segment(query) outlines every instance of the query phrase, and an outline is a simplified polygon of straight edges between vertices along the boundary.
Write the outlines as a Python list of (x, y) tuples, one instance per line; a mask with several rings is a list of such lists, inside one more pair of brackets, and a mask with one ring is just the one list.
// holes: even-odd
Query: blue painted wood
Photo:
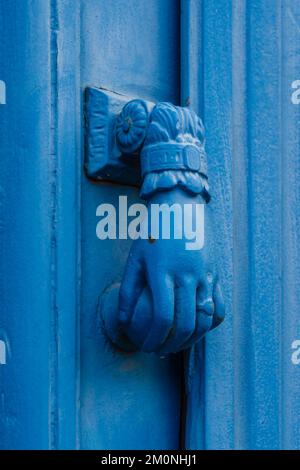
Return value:
[(281, 400), (281, 447), (285, 449), (300, 449), (300, 406), (299, 402), (300, 378), (300, 366), (292, 363), (291, 358), (291, 344), (300, 338), (299, 312), (300, 308), (299, 290), (300, 270), (299, 240), (300, 228), (300, 190), (299, 181), (300, 175), (299, 142), (300, 107), (291, 101), (291, 83), (300, 78), (300, 65), (299, 61), (300, 51), (300, 7), (299, 3), (288, 0), (282, 5), (281, 14), (281, 52), (282, 56), (281, 67), (282, 72), (281, 83), (281, 218), (281, 255), (282, 265), (281, 274), (282, 278), (281, 299), (281, 323), (280, 327), (281, 335), (281, 388), (280, 392)]
[[(241, 283), (235, 283), (235, 298), (234, 311), (246, 318), (245, 324), (235, 321), (236, 355), (238, 362), (237, 391), (236, 395), (238, 420), (240, 433), (236, 435), (235, 445), (240, 448), (281, 448), (280, 436), (281, 428), (281, 394), (280, 390), (281, 370), (281, 354), (280, 350), (281, 334), (281, 271), (282, 267), (281, 248), (281, 165), (281, 55), (280, 2), (262, 2), (247, 3), (242, 15), (234, 17), (237, 23), (244, 16), (246, 28), (241, 31), (245, 39), (241, 48), (237, 53), (244, 57), (244, 76), (235, 79), (243, 83), (244, 89), (236, 102), (234, 111), (238, 111), (240, 103), (243, 107), (243, 135), (239, 134), (235, 136), (239, 146), (243, 147), (244, 162), (238, 160), (238, 154), (234, 153), (235, 170), (235, 181), (239, 179), (238, 172), (246, 170), (246, 179), (243, 191), (234, 189), (237, 244), (235, 246), (235, 263), (237, 279), (241, 275)], [(240, 225), (239, 214), (241, 206), (246, 207), (246, 212), (240, 212), (245, 216), (244, 223)], [(232, 72), (241, 74), (241, 66)], [(239, 241), (245, 251), (241, 252)], [(245, 165), (242, 170), (240, 165)]]
[[(85, 120), (85, 169), (87, 176), (95, 180), (101, 180), (117, 182), (124, 184), (133, 185), (138, 187), (141, 183), (141, 177), (140, 162), (137, 153), (145, 137), (144, 133), (136, 139), (132, 143), (132, 150), (128, 145), (128, 132), (129, 126), (126, 121), (127, 130), (124, 133), (122, 118), (122, 113), (126, 111), (125, 104), (132, 99), (124, 95), (101, 88), (91, 87), (87, 87), (85, 91), (85, 102), (84, 106)], [(149, 111), (154, 105), (143, 101), (142, 109), (145, 126), (144, 132), (147, 127)], [(118, 140), (118, 136), (124, 137), (124, 143)], [(140, 114), (136, 118), (138, 119), (142, 118)]]
[(188, 104), (198, 112), (203, 119), (206, 129), (206, 142), (208, 165), (208, 174), (212, 197), (210, 204), (213, 210), (218, 264), (218, 269), (226, 306), (226, 319), (218, 329), (210, 333), (206, 337), (190, 355), (188, 370), (188, 387), (186, 439), (187, 447), (193, 449), (218, 448), (233, 448), (233, 429), (234, 423), (232, 403), (233, 389), (233, 363), (223, 359), (233, 355), (232, 314), (232, 211), (231, 188), (231, 106), (232, 96), (230, 68), (231, 60), (231, 0), (212, 1), (182, 0), (182, 57), (181, 84), (182, 102)]
[[(1, 366), (1, 448), (177, 448), (179, 443), (180, 389), (179, 359), (161, 360), (150, 355), (125, 355), (111, 349), (98, 327), (97, 304), (102, 290), (121, 277), (129, 246), (127, 242), (100, 242), (96, 237), (96, 207), (103, 201), (116, 202), (120, 191), (128, 195), (131, 202), (138, 199), (137, 189), (104, 184), (95, 185), (85, 178), (81, 159), (83, 122), (82, 105), (83, 89), (89, 84), (104, 85), (155, 100), (164, 98), (176, 102), (179, 88), (177, 71), (178, 9), (169, 15), (163, 6), (154, 1), (148, 3), (144, 14), (145, 5), (125, 2), (112, 3), (87, 1), (75, 4), (67, 0), (54, 0), (46, 4), (16, 1), (11, 4), (0, 2), (3, 37), (1, 44), (1, 78), (7, 87), (6, 105), (1, 105), (1, 150), (5, 171), (1, 173), (1, 270), (1, 344), (5, 345), (5, 363)], [(151, 47), (158, 49), (161, 43), (166, 44), (152, 60), (144, 56), (144, 50)], [(159, 35), (154, 38), (150, 28), (145, 35), (146, 27), (158, 21), (161, 25)], [(127, 23), (120, 19), (127, 14)]]
[(233, 240), (232, 201), (232, 98), (233, 93), (231, 72), (232, 68), (232, 4), (230, 0), (204, 1), (203, 6), (203, 19), (202, 30), (204, 75), (203, 88), (203, 117), (207, 130), (207, 148), (209, 167), (209, 177), (212, 190), (212, 202), (215, 219), (216, 235), (216, 241), (218, 253), (220, 277), (223, 290), (226, 309), (226, 321), (213, 333), (206, 338), (205, 353), (205, 399), (205, 448), (231, 449), (234, 445), (234, 409), (233, 405), (234, 387), (234, 366), (233, 362), (235, 342), (233, 331), (233, 319), (232, 296), (233, 276), (232, 253)]
[(5, 449), (24, 448), (48, 448), (53, 439), (52, 426), (54, 419), (49, 413), (49, 396), (52, 396), (51, 355), (53, 313), (51, 309), (54, 273), (51, 268), (53, 249), (51, 242), (54, 232), (52, 216), (53, 195), (52, 190), (53, 171), (51, 155), (50, 128), (51, 89), (49, 77), (51, 76), (49, 22), (51, 14), (49, 2), (0, 1), (1, 38), (0, 45), (0, 77), (6, 84), (6, 104), (0, 106), (0, 120), (1, 172), (0, 176), (1, 210), (0, 254), (1, 259), (0, 290), (1, 302), (0, 317), (1, 339), (5, 341), (9, 350), (6, 365), (0, 365), (1, 406), (0, 411), (0, 446)]
[[(181, 35), (180, 40), (181, 44), (180, 66), (181, 78), (180, 82), (181, 90), (181, 104), (184, 106), (189, 106), (193, 109), (203, 118), (203, 72), (202, 49), (202, 22), (203, 14), (201, 2), (188, 0), (183, 0), (181, 3)], [(184, 357), (185, 393), (186, 397), (185, 412), (185, 445), (187, 449), (201, 449), (205, 448), (205, 433), (204, 429), (205, 415), (204, 396), (205, 398), (205, 373), (204, 368), (205, 338), (197, 346), (184, 353)]]
[[(299, 258), (297, 250), (299, 226), (299, 133), (297, 129), (299, 118), (299, 107), (291, 102), (292, 82), (299, 78), (299, 26), (300, 8), (297, 2), (268, 0), (262, 1), (208, 1), (197, 2), (183, 0), (183, 13), (193, 26), (193, 33), (187, 31), (189, 56), (188, 72), (183, 71), (184, 100), (187, 94), (192, 96), (191, 105), (202, 106), (202, 113), (207, 131), (208, 167), (218, 225), (218, 236), (222, 256), (220, 265), (227, 309), (225, 323), (207, 337), (202, 360), (197, 367), (204, 372), (202, 380), (196, 377), (202, 392), (189, 398), (196, 413), (189, 416), (191, 427), (187, 436), (188, 446), (212, 449), (262, 449), (299, 448), (299, 410), (297, 398), (300, 383), (299, 368), (291, 362), (291, 343), (299, 337), (298, 305), (299, 275)], [(202, 49), (198, 69), (194, 65), (199, 53), (199, 44)]]
[[(99, 204), (106, 202), (117, 205), (119, 195), (128, 195), (128, 204), (138, 201), (138, 189), (104, 183), (94, 184), (83, 175), (82, 184), (82, 249), (81, 348), (81, 448), (179, 448), (180, 388), (179, 358), (162, 359), (146, 354), (125, 354), (112, 350), (98, 324), (97, 305), (100, 294), (112, 284), (120, 281), (131, 242), (124, 240), (100, 240), (96, 238), (96, 209)], [(179, 66), (178, 62), (179, 20), (179, 4), (173, 0), (157, 1), (121, 1), (115, 2), (82, 1), (81, 18), (81, 86), (99, 86), (151, 101), (168, 100), (176, 103), (179, 99)]]
[(7, 347), (7, 364), (1, 367), (1, 448), (76, 448), (76, 382), (77, 372), (76, 333), (78, 293), (77, 284), (77, 240), (79, 223), (78, 186), (76, 179), (80, 161), (77, 157), (79, 149), (77, 137), (80, 133), (80, 97), (79, 84), (73, 71), (76, 58), (60, 51), (76, 47), (76, 30), (72, 21), (77, 19), (80, 11), (68, 2), (27, 2), (17, 0), (12, 2), (1, 1), (1, 77), (6, 85), (6, 104), (1, 107), (1, 158), (3, 163), (1, 175), (1, 336)]
[(80, 77), (78, 60), (80, 53), (80, 2), (53, 1), (51, 14), (52, 22), (52, 110), (52, 142), (55, 182), (55, 211), (53, 215), (55, 233), (51, 240), (56, 249), (53, 258), (56, 274), (54, 282), (55, 292), (53, 298), (55, 351), (54, 352), (55, 362), (51, 365), (55, 381), (53, 408), (56, 423), (53, 446), (60, 449), (70, 449), (79, 448), (79, 414), (80, 342), (79, 338), (80, 306), (80, 237), (81, 229), (80, 206), (80, 182), (82, 167), (81, 150), (83, 143), (81, 132), (82, 116)]
[(208, 166), (217, 226), (217, 251), (227, 310), (225, 323), (209, 335), (191, 361), (193, 393), (189, 394), (186, 435), (188, 448), (300, 448), (299, 400), (300, 366), (291, 362), (292, 342), (300, 338), (298, 314), (300, 266), (299, 253), (299, 106), (291, 102), (292, 82), (300, 79), (299, 50), (300, 4), (291, 0), (181, 0), (181, 73), (179, 62), (179, 3), (169, 0), (107, 2), (59, 0), (41, 1), (0, 0), (0, 144), (2, 167), (0, 174), (0, 349), (0, 448), (179, 448), (180, 391), (179, 358), (164, 360), (141, 354), (128, 355), (112, 350), (99, 329), (97, 303), (101, 291), (121, 278), (130, 243), (98, 241), (95, 235), (97, 206), (102, 202), (116, 203), (119, 193), (128, 195), (130, 203), (138, 200), (137, 189), (103, 183), (91, 184), (82, 172), (83, 142), (82, 97), (86, 85), (100, 85), (149, 100), (175, 102), (185, 104), (189, 104), (203, 117), (207, 131)]

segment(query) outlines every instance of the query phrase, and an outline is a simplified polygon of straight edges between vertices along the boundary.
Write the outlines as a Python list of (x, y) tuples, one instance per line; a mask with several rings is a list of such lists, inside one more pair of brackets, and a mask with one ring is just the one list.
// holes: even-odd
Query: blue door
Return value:
[[(183, 446), (194, 449), (300, 449), (300, 367), (299, 278), (300, 188), (299, 142), (300, 78), (299, 45), (300, 3), (291, 0), (0, 0), (0, 381), (0, 447), (6, 449), (178, 449)], [(84, 171), (85, 137), (84, 92), (90, 85), (152, 102), (167, 101), (192, 108), (204, 119), (212, 209), (217, 221), (215, 236), (217, 260), (226, 308), (226, 320), (192, 351), (188, 361), (179, 354), (167, 358), (116, 349), (106, 338), (98, 311), (103, 294), (121, 281), (131, 242), (127, 240), (99, 240), (96, 235), (98, 205), (105, 203), (117, 205), (119, 195), (128, 196), (128, 204), (139, 201), (138, 187), (90, 180)]]
[(94, 183), (86, 177), (83, 164), (84, 138), (83, 96), (86, 86), (102, 86), (117, 92), (154, 101), (168, 100), (179, 104), (180, 96), (179, 71), (179, 2), (172, 0), (129, 1), (76, 0), (32, 1), (0, 1), (1, 43), (1, 184), (1, 312), (0, 328), (1, 448), (59, 448), (108, 449), (144, 448), (179, 449), (182, 384), (181, 357), (161, 359), (153, 355), (120, 352), (111, 346), (102, 331), (98, 315), (98, 304), (103, 292), (120, 281), (131, 242), (124, 240), (99, 240), (96, 236), (97, 208), (100, 203), (116, 203), (120, 194), (128, 197), (128, 204), (139, 200), (138, 188), (108, 183)]
[[(82, 173), (81, 214), (81, 247), (81, 365), (80, 392), (81, 448), (178, 448), (180, 432), (181, 358), (160, 359), (153, 355), (137, 353), (126, 354), (112, 349), (97, 323), (97, 304), (102, 293), (121, 280), (131, 241), (123, 240), (100, 240), (96, 236), (96, 226), (100, 218), (95, 216), (98, 204), (109, 203), (117, 207), (119, 195), (128, 196), (128, 205), (139, 201), (138, 188), (100, 182), (94, 184)], [(82, 90), (88, 85), (101, 86), (117, 92), (154, 101), (168, 100), (179, 103), (179, 2), (171, 0), (160, 2), (155, 1), (139, 2), (86, 1), (81, 4), (81, 51), (80, 78)]]

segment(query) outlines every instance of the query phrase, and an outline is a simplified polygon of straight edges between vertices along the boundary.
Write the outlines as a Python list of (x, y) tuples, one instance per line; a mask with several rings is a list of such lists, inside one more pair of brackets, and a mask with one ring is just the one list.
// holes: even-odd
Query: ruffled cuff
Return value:
[(169, 190), (177, 186), (194, 195), (200, 194), (208, 204), (210, 198), (208, 182), (206, 177), (199, 172), (178, 170), (165, 170), (162, 171), (147, 173), (144, 178), (140, 193), (141, 197), (146, 200), (150, 198), (153, 194), (159, 191)]

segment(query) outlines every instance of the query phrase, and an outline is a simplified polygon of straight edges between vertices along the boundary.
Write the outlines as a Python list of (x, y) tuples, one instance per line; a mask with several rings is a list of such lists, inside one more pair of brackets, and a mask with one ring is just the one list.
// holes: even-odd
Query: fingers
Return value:
[(136, 259), (131, 253), (128, 259), (123, 277), (122, 283), (120, 288), (119, 299), (119, 320), (122, 324), (126, 324), (130, 322), (136, 305), (140, 295), (145, 285), (145, 281), (140, 260)]
[(213, 281), (211, 275), (209, 274), (205, 282), (198, 285), (197, 289), (196, 302), (196, 324), (194, 332), (186, 343), (182, 345), (181, 349), (186, 349), (190, 347), (201, 339), (205, 333), (211, 329), (213, 321), (213, 316), (215, 308), (213, 297)]
[(170, 336), (163, 345), (159, 352), (161, 354), (166, 354), (180, 350), (183, 344), (187, 342), (194, 332), (196, 323), (196, 287), (194, 283), (188, 281), (175, 289), (175, 311), (174, 328)]
[(153, 312), (152, 321), (149, 332), (143, 345), (142, 350), (146, 352), (154, 352), (158, 350), (170, 333), (174, 319), (174, 286), (172, 280), (166, 276), (160, 277), (154, 277), (149, 282), (152, 296), (153, 308)]
[(123, 327), (127, 335), (135, 345), (136, 344), (140, 350), (149, 332), (150, 327), (152, 323), (152, 297), (148, 287), (145, 287), (141, 293), (136, 306), (132, 317), (130, 323)]
[(198, 312), (204, 311), (208, 315), (212, 316), (215, 308), (213, 298), (214, 282), (212, 274), (208, 273), (206, 277), (205, 281), (199, 284), (197, 290), (197, 303), (196, 307)]
[(126, 332), (128, 328), (128, 336), (134, 338), (134, 342), (145, 352), (155, 352), (163, 355), (189, 348), (201, 339), (206, 332), (214, 328), (223, 321), (225, 314), (224, 303), (220, 286), (217, 280), (209, 273), (203, 282), (197, 286), (191, 281), (184, 282), (174, 290), (174, 281), (167, 275), (157, 276), (157, 273), (147, 274), (148, 294), (141, 295), (143, 290), (146, 286), (146, 280), (140, 260), (130, 256), (125, 271), (119, 295), (119, 320), (124, 326)]

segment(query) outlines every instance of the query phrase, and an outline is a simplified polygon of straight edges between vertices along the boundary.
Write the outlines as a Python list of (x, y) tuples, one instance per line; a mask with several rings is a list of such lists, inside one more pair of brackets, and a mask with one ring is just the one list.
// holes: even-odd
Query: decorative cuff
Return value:
[(155, 172), (147, 173), (144, 178), (140, 193), (141, 197), (146, 200), (150, 198), (155, 192), (160, 191), (169, 190), (177, 186), (194, 195), (200, 194), (208, 204), (210, 198), (208, 181), (206, 176), (198, 172), (193, 171), (171, 170), (164, 170)]

